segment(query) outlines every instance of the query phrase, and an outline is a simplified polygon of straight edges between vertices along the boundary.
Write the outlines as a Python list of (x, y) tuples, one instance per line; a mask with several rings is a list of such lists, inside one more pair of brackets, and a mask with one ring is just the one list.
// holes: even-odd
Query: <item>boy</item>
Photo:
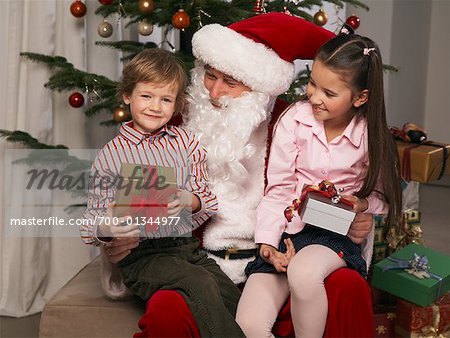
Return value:
[(244, 337), (234, 319), (240, 291), (212, 259), (207, 258), (206, 253), (199, 251), (199, 241), (187, 235), (217, 211), (217, 198), (209, 189), (206, 168), (206, 151), (199, 143), (195, 135), (182, 128), (166, 125), (175, 112), (182, 109), (185, 89), (187, 81), (183, 68), (172, 53), (157, 48), (145, 50), (132, 59), (123, 70), (123, 75), (118, 91), (131, 113), (132, 121), (122, 124), (118, 136), (104, 146), (96, 158), (91, 171), (92, 179), (87, 209), (84, 217), (93, 221), (102, 217), (102, 221), (80, 228), (84, 243), (106, 246), (117, 237), (136, 237), (141, 233), (137, 224), (131, 224), (129, 216), (113, 218), (114, 199), (115, 189), (103, 184), (102, 180), (113, 182), (119, 174), (122, 163), (132, 163), (176, 168), (178, 189), (175, 199), (167, 205), (168, 216), (178, 216), (188, 209), (192, 210), (192, 225), (180, 224), (159, 228), (157, 238), (141, 240), (128, 256), (119, 263), (119, 268), (125, 284), (132, 292), (146, 301), (159, 289), (177, 289), (184, 297), (197, 321), (208, 322), (201, 336)]

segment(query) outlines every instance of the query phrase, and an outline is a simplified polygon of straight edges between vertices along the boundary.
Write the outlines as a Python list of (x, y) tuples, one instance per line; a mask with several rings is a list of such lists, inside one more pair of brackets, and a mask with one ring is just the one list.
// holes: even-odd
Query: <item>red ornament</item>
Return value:
[(178, 12), (175, 13), (172, 18), (172, 25), (176, 28), (183, 30), (189, 26), (190, 24), (190, 18), (188, 14), (182, 9), (179, 9)]
[(115, 1), (113, 0), (99, 0), (99, 2), (103, 5), (109, 5), (113, 3)]
[(71, 94), (69, 98), (69, 103), (72, 107), (76, 108), (80, 108), (84, 103), (84, 98), (82, 94), (78, 92), (75, 92)]
[(80, 0), (76, 0), (71, 4), (70, 9), (71, 14), (77, 18), (79, 18), (83, 17), (86, 13), (87, 9), (85, 4)]
[(347, 17), (346, 23), (355, 30), (360, 26), (360, 20), (358, 16), (354, 15)]
[(256, 0), (255, 3), (254, 7), (253, 7), (252, 11), (258, 14), (263, 13), (263, 0)]

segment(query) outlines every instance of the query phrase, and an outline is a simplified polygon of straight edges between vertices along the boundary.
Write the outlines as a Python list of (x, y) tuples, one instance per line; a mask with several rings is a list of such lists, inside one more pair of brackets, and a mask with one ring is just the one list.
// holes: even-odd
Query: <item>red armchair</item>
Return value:
[[(356, 271), (346, 268), (342, 268), (331, 274), (325, 281), (329, 304), (329, 310), (324, 337), (374, 337), (374, 323), (369, 285)], [(139, 327), (142, 331), (134, 335), (135, 338), (152, 337), (200, 337), (199, 331), (194, 318), (183, 298), (178, 292), (171, 290), (159, 290), (147, 303), (146, 312), (139, 321)], [(290, 304), (289, 299), (281, 311), (273, 329), (274, 335), (282, 337), (295, 337), (290, 312)]]

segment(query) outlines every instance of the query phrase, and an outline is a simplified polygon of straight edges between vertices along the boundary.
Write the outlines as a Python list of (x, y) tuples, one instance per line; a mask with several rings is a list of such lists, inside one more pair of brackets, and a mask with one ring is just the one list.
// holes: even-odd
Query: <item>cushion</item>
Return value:
[(117, 301), (109, 299), (105, 296), (100, 283), (100, 260), (97, 258), (86, 266), (72, 279), (46, 304), (41, 315), (40, 330), (40, 337), (132, 337), (134, 333), (140, 331), (138, 327), (138, 321), (145, 311), (145, 303), (137, 297), (132, 296), (125, 300)]

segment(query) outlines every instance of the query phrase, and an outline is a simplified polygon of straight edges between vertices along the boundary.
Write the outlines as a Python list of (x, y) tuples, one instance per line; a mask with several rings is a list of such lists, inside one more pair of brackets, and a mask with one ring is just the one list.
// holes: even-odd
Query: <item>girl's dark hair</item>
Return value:
[(131, 95), (138, 82), (153, 83), (164, 85), (171, 84), (176, 86), (177, 94), (175, 112), (178, 113), (183, 110), (185, 99), (185, 92), (188, 81), (186, 73), (180, 60), (172, 52), (157, 48), (151, 48), (144, 50), (132, 58), (124, 68), (122, 74), (122, 78), (118, 86), (118, 94), (122, 100), (122, 95), (131, 96)]
[(389, 226), (398, 228), (400, 224), (402, 202), (401, 181), (399, 161), (396, 145), (387, 125), (384, 97), (382, 59), (379, 49), (375, 42), (366, 37), (352, 34), (341, 34), (323, 45), (318, 52), (315, 61), (319, 61), (343, 77), (355, 95), (366, 89), (368, 90), (368, 102), (355, 109), (355, 116), (366, 119), (368, 134), (368, 144), (369, 166), (362, 188), (354, 195), (360, 198), (365, 198), (378, 188), (384, 199), (389, 205), (389, 212), (385, 230), (385, 236)]

